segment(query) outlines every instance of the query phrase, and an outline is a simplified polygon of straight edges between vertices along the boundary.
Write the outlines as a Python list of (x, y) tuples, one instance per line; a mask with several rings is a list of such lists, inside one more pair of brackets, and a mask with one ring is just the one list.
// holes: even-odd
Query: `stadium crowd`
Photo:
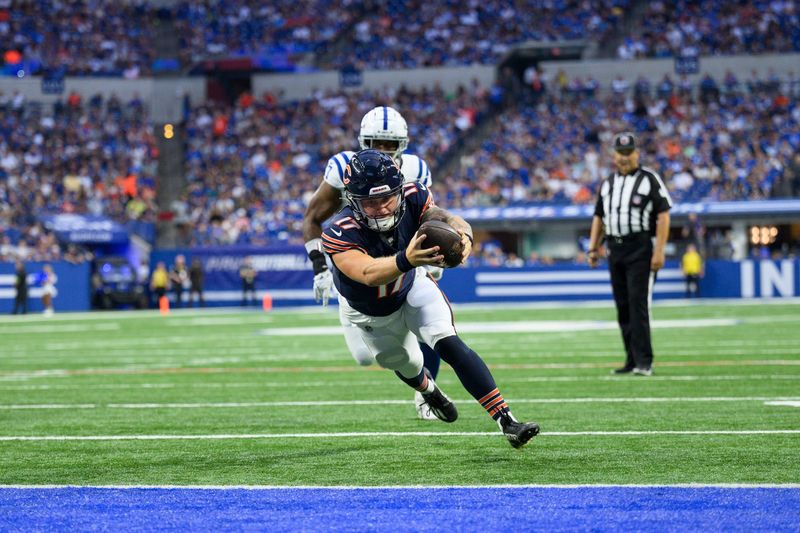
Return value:
[[(299, 64), (338, 69), (348, 66), (375, 69), (496, 63), (511, 45), (529, 40), (585, 39), (604, 47), (623, 39), (616, 52), (620, 58), (800, 51), (800, 15), (796, 1), (727, 2), (723, 0), (649, 2), (639, 11), (632, 0), (527, 0), (521, 3), (504, 0), (426, 2), (422, 0), (391, 0), (386, 2), (317, 0), (265, 2), (250, 0), (206, 0), (165, 6), (160, 2), (142, 0), (135, 2), (29, 0), (24, 2), (0, 1), (0, 50), (6, 75), (16, 75), (20, 68), (27, 72), (51, 71), (77, 75), (101, 75), (133, 78), (152, 74), (156, 53), (157, 27), (166, 9), (170, 11), (179, 45), (178, 56), (185, 67), (212, 57), (254, 57), (273, 68), (292, 68)], [(626, 37), (621, 23), (626, 16), (638, 16), (624, 27), (635, 28)]]
[[(608, 141), (613, 132), (629, 129), (641, 133), (645, 163), (661, 173), (676, 201), (746, 200), (800, 195), (800, 85), (796, 80), (756, 75), (741, 81), (731, 72), (721, 81), (706, 76), (695, 90), (667, 77), (651, 87), (643, 78), (600, 88), (595, 81), (535, 72), (538, 84), (507, 89), (507, 101), (519, 103), (498, 115), (489, 111), (499, 104), (497, 87), (481, 87), (477, 82), (450, 93), (442, 89), (318, 92), (306, 101), (284, 101), (277, 95), (242, 95), (234, 105), (207, 102), (193, 107), (186, 123), (186, 190), (179, 202), (161, 208), (173, 211), (183, 230), (182, 241), (190, 245), (301, 243), (301, 218), (309, 197), (320, 183), (328, 158), (342, 149), (357, 149), (357, 130), (361, 116), (374, 105), (389, 104), (402, 111), (410, 127), (410, 152), (422, 156), (431, 166), (437, 200), (447, 207), (512, 205), (516, 203), (590, 204), (599, 180), (610, 168)], [(154, 177), (157, 158), (151, 125), (141, 101), (94, 96), (85, 101), (74, 93), (51, 108), (27, 102), (22, 94), (0, 95), (0, 232), (5, 256), (35, 254), (48, 261), (64, 253), (37, 215), (71, 213), (106, 216), (119, 221), (155, 222), (157, 212)], [(476, 149), (464, 150), (455, 171), (441, 175), (453, 147), (459, 147), (482, 116), (488, 119)]]
[(487, 89), (476, 83), (449, 93), (440, 88), (416, 90), (405, 88), (375, 92), (318, 91), (310, 100), (278, 104), (273, 94), (257, 100), (245, 93), (233, 106), (210, 104), (194, 107), (187, 124), (188, 141), (186, 171), (188, 186), (185, 197), (173, 209), (189, 233), (184, 237), (194, 245), (231, 244), (262, 244), (268, 241), (301, 243), (300, 226), (308, 200), (321, 181), (328, 159), (340, 151), (357, 149), (358, 126), (364, 113), (376, 105), (392, 105), (402, 110), (409, 125), (410, 150), (434, 165), (486, 111), (489, 100)]
[(702, 1), (680, 0), (668, 3), (661, 0), (648, 1), (640, 23), (630, 36), (626, 37), (618, 48), (618, 57), (625, 59), (644, 57), (695, 56), (746, 54), (758, 54), (770, 52), (800, 52), (800, 4), (793, 0), (780, 1), (760, 0), (745, 2), (733, 2), (722, 0), (706, 0)]
[(760, 78), (756, 75), (745, 82), (730, 73), (720, 82), (706, 75), (695, 90), (665, 77), (654, 88), (643, 78), (601, 91), (593, 80), (569, 79), (561, 72), (534, 88), (526, 88), (527, 102), (508, 109), (494, 120), (493, 128), (477, 149), (465, 155), (456, 174), (436, 177), (434, 188), (445, 205), (456, 207), (503, 205), (537, 202), (576, 204), (592, 203), (598, 180), (610, 171), (611, 156), (607, 148), (614, 132), (632, 129), (645, 141), (643, 162), (663, 175), (676, 202), (760, 199), (800, 195), (800, 83), (794, 79)]
[(630, 0), (570, 0), (510, 2), (503, 0), (464, 1), (427, 2), (423, 0), (392, 0), (379, 4), (357, 22), (339, 53), (326, 59), (324, 66), (334, 68), (353, 63), (355, 67), (385, 69), (496, 63), (514, 44), (530, 40), (541, 41), (588, 39), (602, 45), (610, 38)]
[[(17, 93), (9, 97), (0, 93), (0, 231), (4, 248), (0, 253), (7, 258), (14, 256), (32, 260), (54, 260), (68, 251), (60, 247), (40, 216), (72, 213), (110, 217), (121, 222), (136, 220), (151, 222), (155, 220), (155, 174), (156, 156), (155, 145), (145, 106), (138, 98), (126, 103), (113, 96), (105, 100), (99, 94), (86, 101), (75, 92), (53, 106), (27, 102), (22, 94)], [(69, 257), (85, 255), (78, 250), (71, 250)]]
[(49, 0), (15, 1), (4, 0), (0, 4), (0, 35), (3, 41), (3, 58), (8, 68), (7, 74), (16, 75), (15, 64), (24, 65), (28, 72), (37, 72), (43, 69), (53, 72), (63, 72), (72, 75), (110, 75), (131, 78), (149, 74), (154, 53), (154, 35), (152, 23), (152, 7), (145, 2), (112, 2), (97, 0), (84, 0), (65, 2)]
[(253, 0), (205, 0), (200, 2), (181, 2), (174, 8), (176, 25), (184, 53), (184, 63), (198, 61), (207, 57), (257, 55), (284, 55), (291, 57), (312, 53), (324, 48), (344, 31), (363, 10), (362, 2), (323, 0), (264, 2)]

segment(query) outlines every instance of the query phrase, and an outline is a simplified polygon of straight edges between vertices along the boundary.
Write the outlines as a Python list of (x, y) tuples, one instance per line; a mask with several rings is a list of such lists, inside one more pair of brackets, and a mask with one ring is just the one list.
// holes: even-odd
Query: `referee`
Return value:
[(604, 233), (607, 241), (609, 270), (617, 313), (626, 352), (625, 365), (613, 371), (614, 374), (652, 375), (653, 352), (651, 343), (649, 309), (656, 274), (665, 262), (665, 246), (668, 238), (670, 219), (669, 210), (672, 204), (667, 190), (659, 175), (652, 169), (640, 166), (636, 138), (631, 132), (616, 134), (613, 143), (613, 154), (616, 171), (601, 183), (591, 228), (588, 262), (592, 268), (597, 267), (599, 260), (599, 246)]

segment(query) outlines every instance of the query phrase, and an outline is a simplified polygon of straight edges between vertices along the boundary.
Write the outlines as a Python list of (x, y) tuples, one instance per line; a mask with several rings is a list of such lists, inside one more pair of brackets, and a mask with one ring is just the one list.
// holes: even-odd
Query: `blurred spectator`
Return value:
[(184, 292), (190, 288), (190, 280), (188, 271), (185, 262), (185, 258), (181, 253), (175, 257), (175, 262), (169, 276), (170, 283), (175, 295), (175, 304), (176, 308), (182, 307), (183, 303), (182, 298)]
[(166, 269), (165, 263), (163, 261), (159, 261), (151, 277), (150, 286), (151, 291), (155, 298), (155, 305), (158, 306), (162, 297), (166, 296), (169, 282), (169, 274)]
[(512, 252), (509, 252), (505, 260), (504, 265), (505, 267), (514, 268), (519, 268), (525, 266), (525, 261)]
[(694, 245), (697, 250), (701, 251), (705, 250), (706, 227), (699, 219), (697, 213), (693, 212), (688, 214), (686, 222), (681, 229), (681, 238), (685, 246)]
[(27, 275), (23, 261), (17, 261), (15, 267), (15, 298), (12, 313), (16, 315), (19, 311), (20, 314), (27, 314), (28, 290), (28, 286)]
[(191, 285), (190, 289), (189, 302), (190, 306), (194, 307), (194, 296), (196, 293), (198, 300), (198, 305), (201, 307), (205, 307), (203, 292), (204, 276), (201, 260), (195, 256), (192, 260), (189, 271), (190, 285)]
[(244, 259), (239, 273), (242, 284), (242, 301), (241, 305), (245, 307), (249, 305), (255, 305), (256, 303), (255, 281), (257, 276), (257, 272), (252, 265), (252, 257), (245, 257)]
[(56, 286), (57, 282), (57, 277), (50, 264), (45, 264), (39, 278), (39, 283), (42, 288), (42, 301), (44, 310), (43, 313), (47, 316), (53, 315), (54, 311), (53, 302), (58, 293)]
[(681, 261), (682, 269), (686, 282), (686, 298), (699, 297), (699, 281), (703, 276), (703, 260), (695, 245), (691, 242), (687, 247)]

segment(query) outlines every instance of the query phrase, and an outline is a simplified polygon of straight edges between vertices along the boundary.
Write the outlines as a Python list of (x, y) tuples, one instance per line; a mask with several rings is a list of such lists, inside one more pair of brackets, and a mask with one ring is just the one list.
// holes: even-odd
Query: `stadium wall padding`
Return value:
[[(56, 288), (58, 292), (52, 303), (56, 312), (67, 311), (88, 311), (90, 307), (90, 263), (75, 264), (63, 262), (50, 262), (57, 277)], [(13, 308), (15, 293), (15, 263), (0, 262), (0, 313), (9, 314)], [(41, 262), (26, 262), (25, 266), (28, 277), (28, 312), (41, 312), (43, 308), (41, 297), (41, 287), (38, 283), (38, 278), (45, 263)]]
[[(275, 306), (314, 305), (312, 290), (313, 275), (303, 247), (288, 247), (270, 249), (249, 247), (173, 250), (156, 252), (152, 258), (153, 262), (164, 261), (169, 268), (178, 252), (184, 254), (189, 263), (193, 257), (200, 257), (205, 273), (205, 298), (208, 306), (240, 305), (242, 299), (239, 269), (245, 256), (250, 256), (258, 274), (256, 282), (258, 305), (264, 294), (270, 293)], [(612, 296), (608, 272), (604, 265), (594, 271), (583, 265), (562, 264), (551, 266), (515, 268), (461, 267), (445, 271), (440, 285), (450, 301), (456, 303), (610, 300)], [(700, 283), (701, 298), (741, 298), (756, 297), (775, 298), (800, 296), (800, 261), (796, 259), (780, 260), (750, 260), (739, 262), (712, 260), (705, 263), (706, 274)], [(671, 260), (659, 273), (654, 289), (654, 299), (682, 298), (685, 293), (684, 278), (677, 262)]]

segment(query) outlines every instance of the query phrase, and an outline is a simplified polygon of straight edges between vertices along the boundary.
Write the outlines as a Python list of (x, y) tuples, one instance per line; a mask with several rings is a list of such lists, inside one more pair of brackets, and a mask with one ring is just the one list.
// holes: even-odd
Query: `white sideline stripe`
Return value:
[[(267, 293), (275, 300), (313, 300), (315, 297), (311, 286), (307, 289), (298, 289), (292, 290), (288, 289), (278, 290), (256, 290), (256, 301), (260, 302)], [(242, 302), (242, 290), (216, 290), (214, 291), (203, 291), (205, 301), (226, 302)]]
[[(545, 296), (568, 295), (612, 295), (612, 288), (607, 284), (571, 284), (567, 285), (562, 284), (558, 285), (512, 285), (478, 286), (475, 290), (476, 295), (480, 297), (499, 296)], [(685, 291), (685, 284), (681, 282), (667, 282), (663, 283), (656, 283), (653, 288), (653, 293), (679, 293)]]
[[(620, 325), (615, 321), (593, 321), (589, 320), (569, 321), (550, 321), (484, 322), (464, 322), (457, 325), (458, 333), (516, 333), (523, 332), (527, 333), (544, 332), (578, 332), (602, 330), (618, 330)], [(651, 321), (651, 328), (691, 328), (735, 326), (746, 322), (738, 319), (703, 319), (687, 320), (675, 319), (673, 320), (657, 320)], [(271, 336), (309, 336), (342, 335), (342, 326), (335, 326), (301, 327), (269, 328), (259, 330), (259, 334)]]
[[(43, 436), (0, 436), (0, 441), (109, 441), (132, 440), (207, 440), (274, 439), (340, 438), (387, 437), (399, 438), (404, 437), (475, 437), (479, 436), (502, 437), (498, 431), (491, 432), (362, 432), (314, 433), (256, 434), (218, 434), (196, 435), (81, 435), (61, 436), (57, 435)], [(538, 436), (553, 437), (596, 436), (620, 436), (699, 435), (729, 435), (733, 436), (754, 435), (800, 435), (800, 430), (686, 430), (680, 431), (655, 430), (651, 431), (586, 431), (564, 432), (543, 432)]]
[[(339, 381), (313, 381), (294, 383), (236, 382), (214, 383), (186, 383), (182, 382), (164, 383), (108, 384), (91, 384), (92, 389), (112, 390), (119, 389), (178, 389), (182, 388), (201, 389), (250, 388), (261, 388), (266, 389), (292, 387), (321, 387), (339, 383)], [(769, 380), (773, 381), (800, 380), (800, 375), (767, 374), (763, 375), (748, 375), (716, 375), (650, 376), (647, 381), (755, 381)], [(543, 377), (535, 377), (513, 378), (507, 377), (503, 379), (503, 383), (544, 382), (578, 382), (597, 381), (630, 382), (630, 378), (626, 376), (561, 376)], [(84, 390), (87, 385), (24, 385), (4, 386), (0, 384), (0, 391), (62, 390)], [(370, 379), (362, 382), (362, 384), (373, 383)]]
[(13, 404), (9, 405), (0, 405), (0, 410), (12, 410), (35, 409), (93, 409), (99, 406), (95, 404)]
[(165, 324), (172, 327), (201, 326), (226, 325), (234, 325), (257, 324), (268, 323), (272, 322), (272, 318), (264, 314), (259, 314), (250, 316), (230, 316), (183, 318), (179, 320), (170, 320)]
[[(66, 409), (71, 408), (82, 409), (103, 407), (121, 409), (150, 409), (171, 408), (175, 409), (214, 408), (289, 407), (309, 407), (371, 405), (409, 405), (409, 400), (336, 400), (334, 401), (286, 401), (264, 402), (217, 402), (195, 403), (120, 403), (98, 404), (12, 404), (0, 405), (0, 410), (33, 409)], [(585, 398), (544, 398), (540, 399), (522, 398), (509, 398), (508, 401), (515, 403), (542, 404), (603, 403), (672, 403), (695, 402), (766, 402), (779, 401), (800, 402), (800, 397), (636, 397), (589, 397)], [(457, 398), (453, 401), (468, 403), (471, 399)]]
[[(739, 381), (786, 380), (800, 380), (800, 375), (767, 374), (765, 375), (695, 375), (671, 376), (650, 376), (647, 381)], [(502, 378), (504, 383), (539, 382), (571, 382), (594, 381), (630, 382), (629, 376), (563, 376), (541, 377), (523, 377), (519, 378), (509, 377)], [(10, 390), (25, 390), (22, 386)], [(1, 387), (0, 390), (8, 390)], [(51, 387), (45, 385), (42, 387)]]
[[(542, 272), (505, 272), (501, 273), (483, 272), (475, 274), (475, 283), (520, 283), (557, 282), (593, 281), (606, 282), (611, 280), (608, 270), (596, 270), (594, 271), (564, 271)], [(680, 269), (663, 269), (659, 271), (659, 280), (671, 279), (683, 280), (684, 276)]]
[(786, 400), (788, 401), (766, 401), (764, 405), (773, 406), (783, 406), (796, 407), (800, 407), (800, 401)]
[[(47, 317), (40, 314), (10, 315), (3, 317), (4, 322), (19, 322), (106, 321), (110, 320), (143, 319), (164, 320), (157, 310), (128, 310), (117, 311), (66, 312)], [(653, 303), (655, 308), (706, 307), (752, 307), (762, 310), (764, 306), (790, 306), (800, 303), (800, 297), (791, 297), (769, 298), (756, 297), (752, 298), (704, 298), (688, 300), (680, 298), (659, 300)], [(613, 302), (594, 300), (575, 300), (566, 302), (482, 302), (453, 304), (454, 309), (466, 311), (482, 311), (498, 309), (531, 309), (535, 310), (564, 309), (613, 309)], [(171, 310), (170, 317), (177, 317), (228, 315), (244, 315), (250, 313), (262, 313), (260, 306), (247, 309), (234, 306), (199, 309), (189, 308)], [(325, 316), (338, 319), (337, 303), (334, 299), (326, 309), (321, 306), (297, 306), (274, 308), (271, 314), (311, 316)], [(752, 317), (747, 319), (747, 323), (800, 322), (800, 315), (785, 316)]]
[(99, 323), (92, 325), (75, 324), (31, 325), (16, 325), (8, 327), (0, 327), (0, 334), (18, 334), (41, 333), (55, 333), (78, 332), (105, 331), (120, 330), (120, 325), (116, 323)]
[(665, 484), (609, 484), (599, 483), (597, 484), (509, 484), (485, 485), (405, 485), (383, 486), (312, 486), (304, 485), (300, 486), (288, 485), (12, 485), (0, 485), (0, 490), (6, 489), (25, 490), (80, 489), (103, 489), (126, 490), (156, 489), (175, 490), (216, 490), (220, 491), (237, 490), (328, 490), (343, 491), (354, 490), (365, 491), (452, 489), (479, 489), (483, 490), (510, 489), (545, 489), (552, 488), (556, 489), (607, 488), (712, 488), (745, 489), (761, 488), (772, 489), (795, 489), (800, 488), (800, 484), (796, 483), (779, 484), (775, 483), (760, 484), (738, 483), (707, 483)]

